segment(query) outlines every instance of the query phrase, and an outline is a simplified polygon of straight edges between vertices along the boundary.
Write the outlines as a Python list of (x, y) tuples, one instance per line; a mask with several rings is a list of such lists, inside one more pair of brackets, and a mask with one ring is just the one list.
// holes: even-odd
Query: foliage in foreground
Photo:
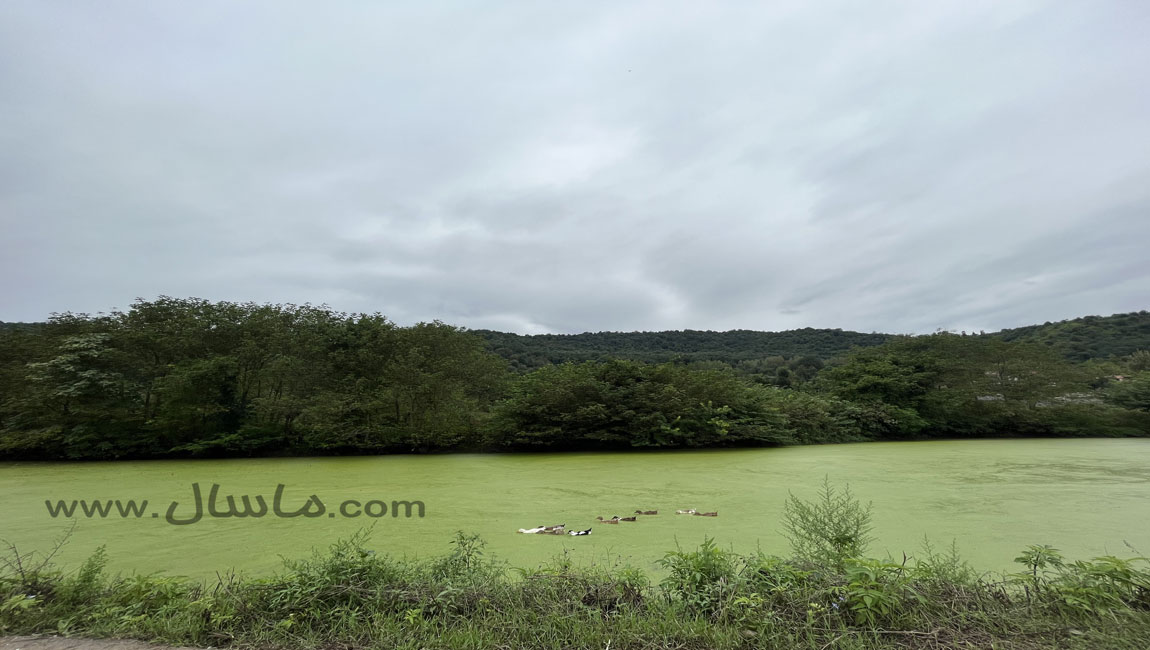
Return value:
[(617, 648), (1125, 648), (1143, 650), (1150, 645), (1150, 574), (1145, 559), (1105, 557), (1070, 562), (1049, 546), (1030, 546), (1017, 560), (1025, 570), (997, 577), (977, 574), (952, 550), (939, 554), (927, 542), (919, 555), (899, 562), (864, 557), (870, 509), (828, 484), (813, 504), (792, 498), (784, 519), (796, 546), (793, 558), (732, 553), (707, 540), (695, 550), (675, 550), (662, 559), (665, 579), (653, 585), (646, 573), (627, 566), (575, 566), (563, 557), (538, 568), (512, 570), (485, 554), (479, 537), (458, 533), (448, 554), (420, 561), (400, 560), (369, 550), (367, 530), (300, 561), (287, 561), (282, 572), (271, 578), (224, 576), (209, 584), (164, 576), (106, 576), (102, 550), (70, 574), (51, 566), (51, 553), (38, 559), (11, 548), (0, 564), (0, 634), (56, 633), (65, 635), (130, 637), (181, 644), (281, 648), (496, 648), (612, 647)]

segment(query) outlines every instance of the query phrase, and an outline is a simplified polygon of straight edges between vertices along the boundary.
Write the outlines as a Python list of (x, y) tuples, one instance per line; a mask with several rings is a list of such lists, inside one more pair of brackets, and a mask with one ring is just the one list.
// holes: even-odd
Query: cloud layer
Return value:
[(989, 330), (1073, 316), (1150, 309), (1150, 84), (1145, 83), (1150, 5), (1135, 2), (529, 3), (257, 3), (49, 3), (27, 0), (0, 4), (0, 320), (41, 320), (54, 311), (103, 311), (162, 294), (264, 302), (325, 303), (340, 310), (382, 312), (401, 324), (427, 320), (528, 333), (627, 330), (831, 327), (869, 331)]

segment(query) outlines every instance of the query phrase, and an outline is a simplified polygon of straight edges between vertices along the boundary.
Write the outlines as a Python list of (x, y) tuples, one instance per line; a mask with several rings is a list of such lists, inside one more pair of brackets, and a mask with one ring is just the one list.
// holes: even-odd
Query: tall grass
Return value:
[(813, 504), (793, 499), (786, 523), (796, 542), (792, 558), (724, 551), (710, 538), (696, 549), (677, 549), (664, 556), (665, 579), (654, 585), (644, 572), (624, 565), (576, 566), (563, 557), (537, 568), (513, 570), (485, 553), (482, 539), (460, 532), (445, 555), (422, 560), (400, 560), (372, 550), (369, 531), (363, 531), (307, 558), (286, 561), (280, 573), (268, 579), (223, 575), (208, 583), (161, 576), (107, 576), (102, 550), (74, 571), (65, 571), (51, 563), (51, 555), (33, 557), (10, 546), (0, 566), (0, 633), (136, 638), (180, 644), (266, 648), (814, 648), (1126, 648), (1140, 650), (1150, 647), (1150, 572), (1145, 559), (1106, 557), (1070, 562), (1050, 546), (1031, 546), (1019, 556), (1020, 572), (1003, 575), (978, 574), (963, 562), (954, 546), (941, 553), (925, 542), (922, 551), (899, 562), (857, 554), (869, 525), (869, 511), (843, 491), (825, 491)]

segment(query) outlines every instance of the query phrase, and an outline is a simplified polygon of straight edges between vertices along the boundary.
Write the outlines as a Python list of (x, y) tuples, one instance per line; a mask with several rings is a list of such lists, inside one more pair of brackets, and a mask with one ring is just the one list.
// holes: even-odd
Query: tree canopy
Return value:
[[(324, 307), (221, 302), (164, 297), (137, 301), (127, 311), (98, 315), (59, 313), (46, 323), (0, 326), (0, 458), (96, 459), (289, 454), (329, 454), (493, 450), (683, 448), (994, 436), (1150, 436), (1150, 352), (1138, 348), (1125, 355), (1074, 363), (1045, 338), (940, 333), (927, 336), (858, 335), (830, 330), (798, 330), (771, 336), (754, 332), (683, 332), (531, 337), (469, 331), (435, 321), (402, 328), (379, 314), (340, 314)], [(1145, 312), (1112, 321), (1123, 331), (1139, 332)]]

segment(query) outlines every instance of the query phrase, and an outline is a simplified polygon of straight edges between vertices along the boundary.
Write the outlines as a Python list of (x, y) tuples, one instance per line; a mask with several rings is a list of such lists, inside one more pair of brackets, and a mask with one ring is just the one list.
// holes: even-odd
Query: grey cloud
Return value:
[(323, 10), (297, 2), (61, 5), (24, 0), (0, 7), (0, 320), (35, 320), (61, 310), (100, 311), (164, 293), (219, 299), (323, 303), (348, 311), (380, 311), (400, 322), (437, 319), (472, 327), (545, 331), (838, 327), (868, 331), (930, 331), (938, 327), (993, 329), (1081, 315), (1145, 309), (1150, 271), (1138, 249), (1149, 233), (1150, 93), (1140, 69), (1150, 50), (1141, 32), (1150, 12), (1142, 3), (808, 3), (609, 3), (561, 7), (512, 2), (480, 9), (467, 4), (347, 5)]

